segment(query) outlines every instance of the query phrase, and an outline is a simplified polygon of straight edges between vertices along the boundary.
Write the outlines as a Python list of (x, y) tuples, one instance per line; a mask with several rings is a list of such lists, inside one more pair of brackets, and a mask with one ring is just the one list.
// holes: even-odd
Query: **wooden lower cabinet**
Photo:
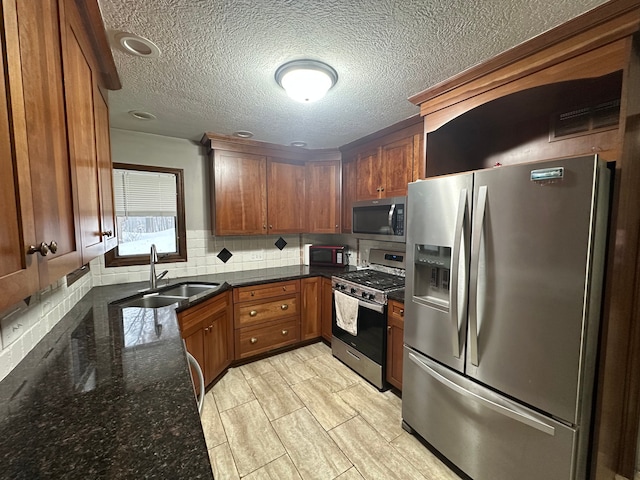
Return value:
[(389, 383), (402, 391), (403, 348), (404, 322), (404, 303), (391, 300), (388, 305), (387, 322), (388, 320), (387, 332), (388, 336), (387, 341), (387, 359), (386, 378)]
[(322, 336), (326, 341), (331, 342), (332, 338), (332, 311), (333, 307), (332, 286), (331, 280), (328, 278), (322, 278), (321, 307), (321, 332)]
[(312, 278), (305, 278), (301, 280), (302, 309), (301, 316), (301, 339), (306, 340), (321, 337), (321, 301), (322, 277), (314, 277)]
[[(178, 319), (182, 335), (188, 351), (194, 356), (202, 368), (205, 384), (208, 385), (229, 366), (233, 358), (233, 348), (231, 296), (232, 292), (228, 291), (178, 314)], [(197, 378), (196, 373), (192, 371), (193, 379)]]
[(235, 288), (233, 292), (234, 302), (234, 321), (235, 359), (239, 360), (297, 343), (301, 341), (300, 312), (300, 280), (294, 280)]

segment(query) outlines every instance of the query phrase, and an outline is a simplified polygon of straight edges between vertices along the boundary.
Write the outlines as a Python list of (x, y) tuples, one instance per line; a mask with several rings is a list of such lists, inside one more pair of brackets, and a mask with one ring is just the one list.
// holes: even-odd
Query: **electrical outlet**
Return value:
[(261, 250), (257, 250), (259, 251), (252, 251), (252, 253), (250, 255), (250, 259), (251, 261), (255, 261), (264, 260), (264, 252)]
[(18, 309), (2, 318), (1, 324), (2, 346), (5, 348), (16, 340), (25, 332), (26, 328), (25, 326), (26, 320), (24, 316), (18, 314), (22, 312), (22, 309)]

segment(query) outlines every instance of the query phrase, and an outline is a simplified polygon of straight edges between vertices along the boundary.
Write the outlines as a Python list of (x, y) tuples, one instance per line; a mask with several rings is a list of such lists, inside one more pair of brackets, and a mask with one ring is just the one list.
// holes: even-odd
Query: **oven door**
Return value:
[(359, 300), (357, 327), (357, 335), (354, 336), (337, 326), (336, 320), (335, 303), (335, 298), (332, 302), (332, 335), (348, 345), (354, 348), (379, 365), (383, 367), (386, 356), (386, 305), (382, 305), (361, 300)]

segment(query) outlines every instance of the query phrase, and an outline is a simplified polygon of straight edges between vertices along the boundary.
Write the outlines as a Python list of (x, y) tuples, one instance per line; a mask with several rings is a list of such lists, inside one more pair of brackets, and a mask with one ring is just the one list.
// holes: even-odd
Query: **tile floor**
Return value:
[(322, 343), (317, 343), (232, 369), (205, 395), (202, 422), (212, 466), (216, 480), (237, 479), (334, 479), (345, 480), (368, 479), (393, 479), (460, 480), (457, 476), (419, 442), (401, 428), (401, 399), (390, 391), (381, 393), (333, 357), (330, 348)]

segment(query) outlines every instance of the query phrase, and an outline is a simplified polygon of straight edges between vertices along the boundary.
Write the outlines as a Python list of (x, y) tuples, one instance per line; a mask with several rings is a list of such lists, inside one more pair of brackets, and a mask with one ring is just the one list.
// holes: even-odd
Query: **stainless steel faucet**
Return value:
[(156, 275), (155, 265), (158, 260), (157, 250), (155, 244), (152, 243), (150, 253), (150, 289), (155, 289), (157, 286), (157, 281), (163, 278), (168, 272), (168, 270), (163, 271), (160, 275)]

